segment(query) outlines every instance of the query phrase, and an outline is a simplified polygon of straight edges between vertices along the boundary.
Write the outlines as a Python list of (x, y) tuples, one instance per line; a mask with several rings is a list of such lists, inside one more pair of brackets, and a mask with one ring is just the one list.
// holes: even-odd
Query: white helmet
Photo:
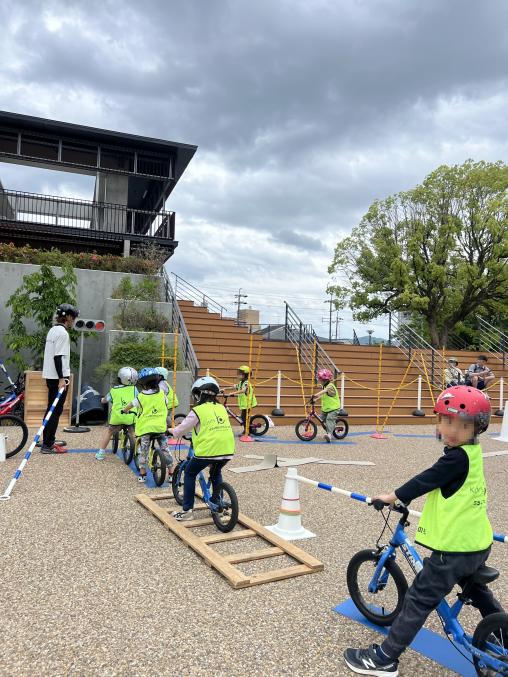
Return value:
[(136, 370), (130, 367), (122, 367), (118, 372), (118, 378), (123, 385), (135, 385), (138, 379), (138, 374)]
[(210, 394), (217, 395), (220, 391), (220, 387), (216, 380), (213, 377), (207, 376), (206, 377), (202, 377), (196, 380), (192, 386), (191, 390), (191, 394), (197, 399), (199, 399), (201, 394)]
[(156, 367), (155, 370), (163, 379), (163, 380), (167, 380), (169, 372), (168, 371), (165, 367)]

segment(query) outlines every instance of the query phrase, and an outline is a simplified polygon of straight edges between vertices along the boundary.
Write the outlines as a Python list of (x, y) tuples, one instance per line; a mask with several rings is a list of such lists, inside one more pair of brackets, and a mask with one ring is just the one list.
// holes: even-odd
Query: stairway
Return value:
[[(179, 305), (200, 366), (200, 375), (205, 375), (207, 368), (222, 386), (236, 383), (238, 365), (249, 363), (250, 334), (247, 329), (236, 325), (234, 319), (223, 317), (189, 301), (179, 300)], [(276, 374), (279, 369), (283, 374), (281, 404), (286, 416), (279, 422), (292, 426), (305, 414), (295, 348), (290, 342), (264, 340), (258, 335), (252, 334), (252, 352), (251, 365), (255, 370), (258, 351), (260, 349), (259, 367), (254, 381), (258, 403), (257, 412), (270, 414), (276, 405)], [(378, 398), (377, 393), (379, 357), (379, 346), (359, 346), (323, 343), (323, 346), (337, 366), (346, 374), (345, 407), (348, 412), (350, 425), (376, 425)], [(406, 388), (401, 389), (388, 421), (393, 425), (435, 423), (430, 394), (424, 379), (423, 383), (422, 407), (426, 414), (424, 418), (412, 416), (417, 404), (417, 378), (421, 371), (412, 365), (405, 382), (416, 381)], [(382, 392), (379, 401), (379, 421), (382, 422), (391, 405), (396, 390), (403, 378), (407, 365), (407, 360), (401, 351), (394, 347), (383, 347), (381, 388), (391, 388)], [(308, 367), (301, 364), (306, 400), (310, 397), (312, 376)], [(463, 351), (456, 354), (463, 369), (474, 361), (479, 353)], [(499, 406), (499, 385), (490, 390), (494, 412)], [(508, 374), (490, 360), (491, 367), (498, 378)]]

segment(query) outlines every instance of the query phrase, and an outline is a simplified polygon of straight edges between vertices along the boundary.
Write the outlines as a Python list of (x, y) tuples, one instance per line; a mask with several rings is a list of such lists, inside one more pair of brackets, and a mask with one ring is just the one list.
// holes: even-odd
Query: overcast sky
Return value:
[[(438, 165), (462, 162), (467, 159), (507, 160), (508, 3), (503, 0), (153, 0), (38, 2), (2, 0), (0, 7), (0, 109), (199, 145), (199, 149), (166, 206), (177, 213), (177, 239), (181, 242), (168, 267), (226, 305), (232, 305), (234, 291), (241, 287), (252, 306), (261, 308), (263, 323), (283, 321), (283, 301), (288, 299), (303, 319), (325, 333), (327, 271), (336, 242), (350, 232), (374, 200), (413, 186)], [(86, 177), (1, 164), (0, 179), (7, 188), (91, 198), (94, 185)], [(342, 311), (341, 336), (364, 335), (366, 326), (352, 322), (350, 313)], [(385, 323), (371, 323), (376, 335), (386, 335)]]

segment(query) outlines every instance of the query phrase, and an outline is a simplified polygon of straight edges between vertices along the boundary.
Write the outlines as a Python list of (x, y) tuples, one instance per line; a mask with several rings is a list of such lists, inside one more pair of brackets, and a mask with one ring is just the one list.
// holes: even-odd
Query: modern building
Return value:
[(142, 243), (153, 242), (166, 251), (169, 259), (178, 244), (175, 235), (175, 212), (165, 210), (166, 201), (195, 153), (197, 146), (191, 145), (0, 111), (0, 161), (96, 176), (94, 194), (91, 200), (75, 199), (10, 190), (8, 186), (0, 187), (0, 241), (43, 248), (55, 247), (64, 251), (93, 251), (129, 255)]

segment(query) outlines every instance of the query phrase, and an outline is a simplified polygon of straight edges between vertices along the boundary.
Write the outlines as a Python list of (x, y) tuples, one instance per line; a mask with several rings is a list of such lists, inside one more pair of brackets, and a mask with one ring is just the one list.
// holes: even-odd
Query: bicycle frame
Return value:
[[(218, 511), (219, 505), (211, 502), (211, 491), (210, 493), (211, 479), (206, 480), (203, 470), (198, 473), (197, 477), (203, 494), (202, 499), (205, 502), (212, 512)], [(194, 456), (194, 451), (191, 445), (188, 452), (187, 457), (183, 463), (181, 471), (181, 475), (185, 476), (186, 467), (190, 461)]]
[(239, 423), (243, 426), (243, 422), (240, 416), (235, 413), (228, 405), (227, 403), (228, 399), (228, 396), (224, 396), (224, 406), (229, 416), (233, 418)]
[(315, 402), (310, 402), (311, 409), (306, 415), (307, 420), (310, 421), (312, 418), (316, 418), (320, 423), (323, 428), (325, 428), (323, 418), (317, 413), (315, 405)]
[[(415, 576), (423, 567), (422, 559), (405, 532), (405, 527), (407, 523), (408, 512), (402, 510), (403, 514), (391, 539), (389, 545), (385, 547), (377, 565), (368, 587), (370, 593), (375, 593), (380, 586), (386, 587), (389, 575), (385, 568), (385, 564), (387, 560), (396, 558), (396, 551), (399, 547)], [(451, 636), (454, 642), (465, 647), (468, 652), (484, 662), (487, 667), (497, 670), (506, 669), (506, 663), (498, 660), (473, 646), (472, 637), (466, 633), (458, 620), (458, 616), (464, 604), (464, 600), (460, 598), (450, 607), (446, 600), (442, 599), (438, 605), (436, 610), (443, 623), (446, 634)], [(489, 650), (499, 653), (499, 648), (489, 643)]]

